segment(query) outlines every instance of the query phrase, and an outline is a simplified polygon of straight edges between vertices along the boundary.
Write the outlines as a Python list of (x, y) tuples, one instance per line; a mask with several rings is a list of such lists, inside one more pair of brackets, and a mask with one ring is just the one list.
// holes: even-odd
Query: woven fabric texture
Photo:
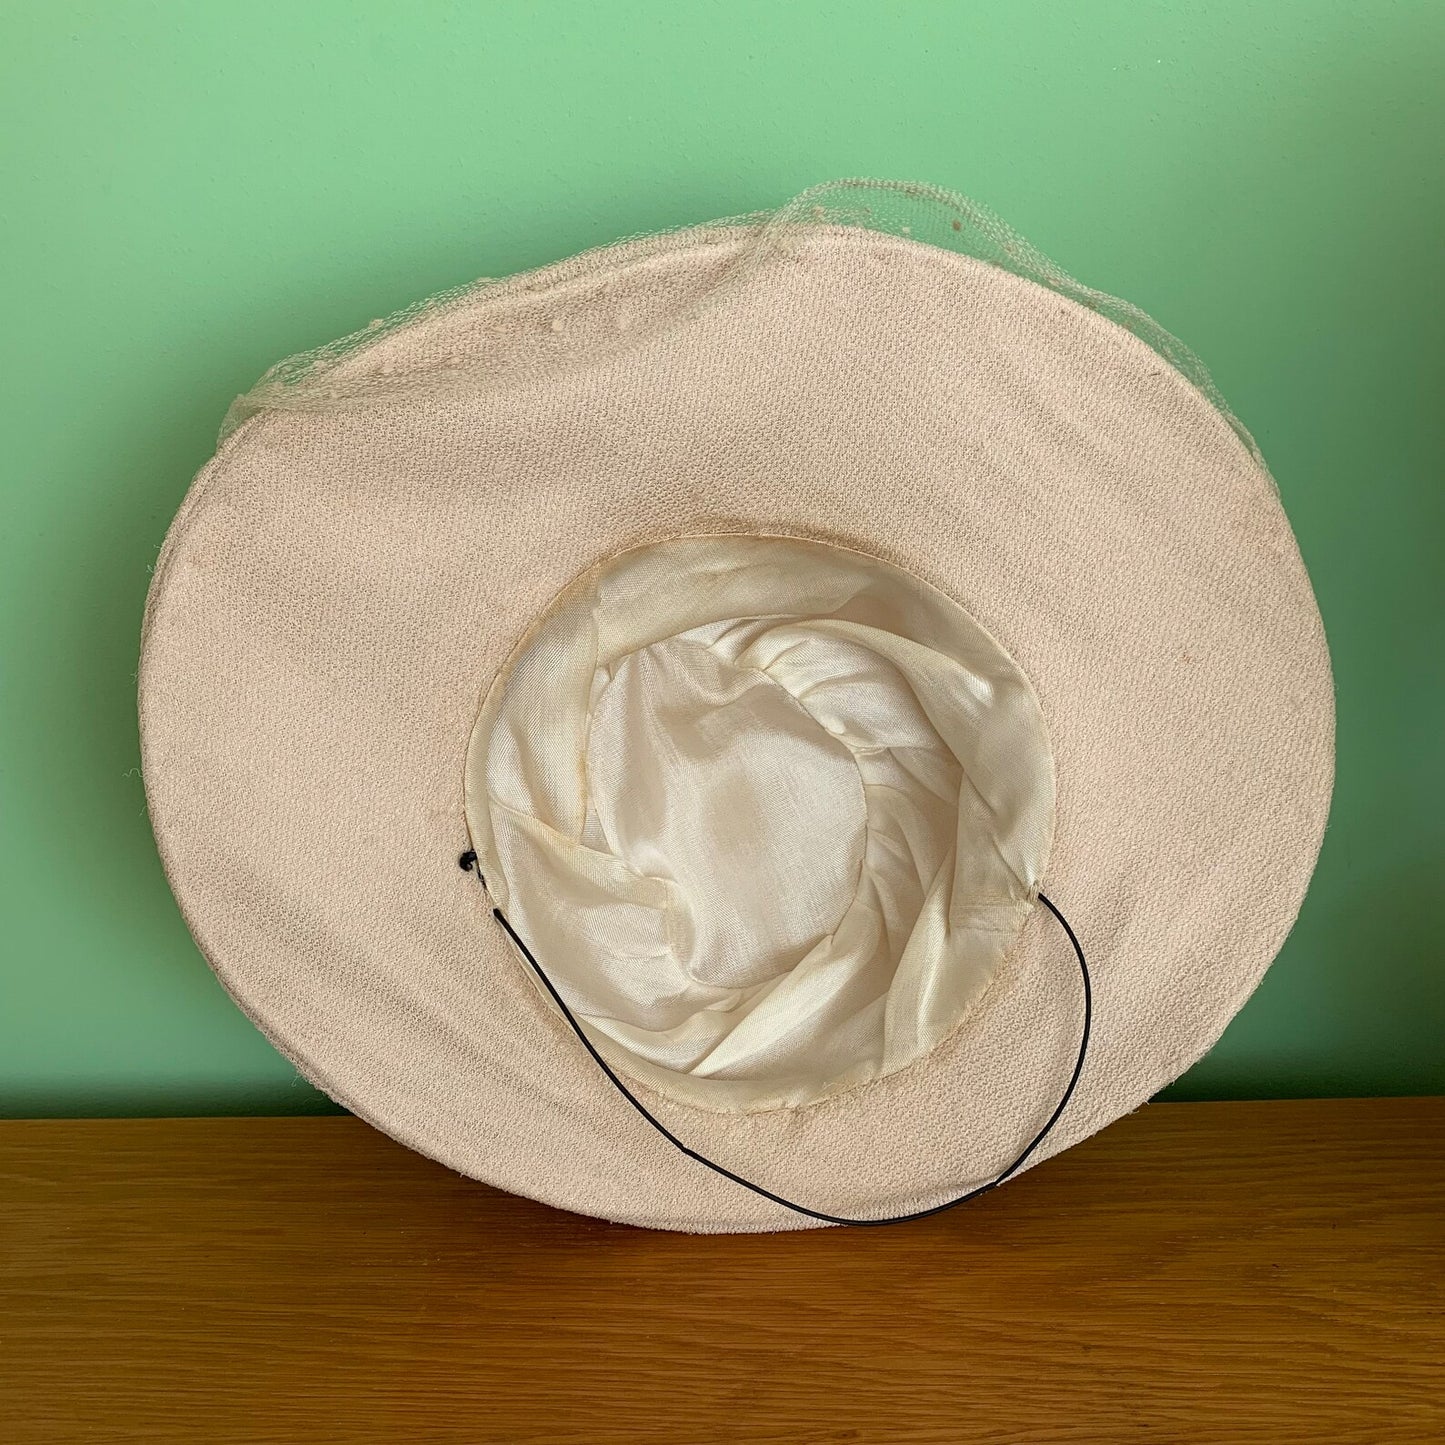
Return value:
[[(792, 1228), (809, 1223), (708, 1173), (641, 1124), (543, 1002), (456, 856), (468, 844), (461, 796), (466, 748), (481, 698), (509, 652), (561, 588), (604, 556), (678, 535), (755, 533), (827, 540), (892, 561), (957, 599), (1016, 659), (1037, 690), (1057, 763), (1056, 835), (1044, 888), (1072, 920), (1096, 978), (1095, 1039), (1075, 1098), (1036, 1161), (1137, 1107), (1206, 1051), (1257, 983), (1291, 927), (1317, 855), (1333, 780), (1333, 708), (1328, 656), (1310, 585), (1269, 476), (1222, 410), (1148, 344), (1100, 312), (1000, 266), (873, 230), (817, 224), (756, 258), (714, 306), (685, 307), (735, 268), (748, 236), (724, 227), (621, 247), (432, 309), (333, 362), (327, 388), (344, 394), (349, 378), (489, 365), (571, 333), (610, 332), (683, 306), (687, 319), (576, 367), (531, 372), (512, 386), (384, 390), (336, 408), (260, 409), (241, 420), (195, 483), (164, 545), (147, 610), (140, 681), (144, 772), (156, 835), (173, 888), (199, 945), (237, 1001), (306, 1075), (364, 1118), (458, 1170), (557, 1205), (635, 1224), (704, 1231)], [(936, 1203), (1007, 1164), (1056, 1100), (1077, 1048), (1079, 980), (1056, 924), (1036, 910), (984, 994), (931, 1054), (889, 1076), (808, 1106), (721, 1114), (645, 1091), (653, 1112), (706, 1155), (786, 1196), (844, 1215), (895, 1213)]]

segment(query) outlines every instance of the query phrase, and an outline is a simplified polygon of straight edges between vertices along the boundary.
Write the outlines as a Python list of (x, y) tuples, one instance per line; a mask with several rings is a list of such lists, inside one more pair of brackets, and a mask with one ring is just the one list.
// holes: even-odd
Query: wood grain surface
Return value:
[(575, 1217), (464, 1181), (349, 1118), (0, 1122), (0, 1440), (7, 1442), (523, 1442), (528, 1445), (898, 1442), (1389, 1442), (1445, 1440), (1445, 1099), (1152, 1105), (983, 1200), (925, 1222), (879, 1230), (713, 1238), (652, 1233)]

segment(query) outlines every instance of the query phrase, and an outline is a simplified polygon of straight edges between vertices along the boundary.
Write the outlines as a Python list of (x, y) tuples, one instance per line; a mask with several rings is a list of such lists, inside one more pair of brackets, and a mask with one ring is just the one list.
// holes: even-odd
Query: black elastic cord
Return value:
[[(793, 1202), (741, 1176), (697, 1152), (678, 1138), (640, 1102), (598, 1051), (529, 948), (500, 909), (493, 906), (493, 915), (529, 964), (579, 1040), (607, 1078), (640, 1115), (683, 1154), (730, 1181), (770, 1201), (805, 1216), (825, 1223), (862, 1227), (902, 1223), (926, 1218), (953, 1208), (998, 1188), (1024, 1165), (1053, 1128), (1072, 1097), (1086, 1057), (1092, 1023), (1092, 991), (1090, 975), (1082, 948), (1067, 919), (1045, 894), (1037, 896), (1062, 927), (1076, 955), (1083, 985), (1084, 1018), (1077, 1057), (1067, 1087), (1047, 1121), (1010, 1165), (991, 1180), (941, 1204), (903, 1215), (860, 1219), (840, 1217)], [(463, 869), (475, 871), (485, 890), (485, 880), (476, 865), (476, 853), (469, 851), (458, 860)]]

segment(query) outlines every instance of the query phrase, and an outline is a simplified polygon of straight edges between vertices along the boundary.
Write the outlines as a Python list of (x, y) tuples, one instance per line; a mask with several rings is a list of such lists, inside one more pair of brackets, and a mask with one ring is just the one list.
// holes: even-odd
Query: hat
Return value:
[(238, 402), (166, 538), (147, 603), (139, 680), (143, 766), (153, 826), (171, 884), (197, 943), (239, 1005), (309, 1080), (375, 1126), (463, 1173), (567, 1209), (641, 1225), (697, 1231), (750, 1231), (896, 1219), (945, 1206), (1071, 1145), (1142, 1103), (1205, 1053), (1259, 981), (1292, 926), (1318, 852), (1333, 776), (1333, 690), (1320, 618), (1292, 533), (1259, 453), (1189, 352), (1133, 307), (1078, 285), (977, 205), (931, 187), (853, 180), (815, 189), (780, 211), (620, 243), (538, 271), (449, 293), (275, 369)]

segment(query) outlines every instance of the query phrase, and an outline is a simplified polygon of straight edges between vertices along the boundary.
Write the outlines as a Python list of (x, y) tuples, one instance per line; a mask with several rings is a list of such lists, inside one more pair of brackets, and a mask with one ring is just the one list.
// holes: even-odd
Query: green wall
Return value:
[(852, 174), (931, 180), (982, 199), (1083, 280), (1137, 301), (1198, 350), (1270, 459), (1314, 579), (1333, 650), (1339, 691), (1339, 782), (1323, 858), (1299, 925), (1274, 969), (1214, 1053), (1172, 1091), (1184, 1097), (1445, 1091), (1441, 812), (1441, 158), (1445, 8), (1436, 0), (1080, 0), (913, 4), (650, 0), (569, 5), (266, 0), (227, 4), (12, 0), (0, 10), (0, 549), (0, 1110), (9, 1114), (314, 1110), (329, 1107), (267, 1046), (213, 980), (179, 920), (151, 845), (138, 770), (133, 671), (149, 564), (230, 399), (276, 357), (320, 343), (435, 289), (548, 261), (623, 234), (776, 204), (813, 181)]

